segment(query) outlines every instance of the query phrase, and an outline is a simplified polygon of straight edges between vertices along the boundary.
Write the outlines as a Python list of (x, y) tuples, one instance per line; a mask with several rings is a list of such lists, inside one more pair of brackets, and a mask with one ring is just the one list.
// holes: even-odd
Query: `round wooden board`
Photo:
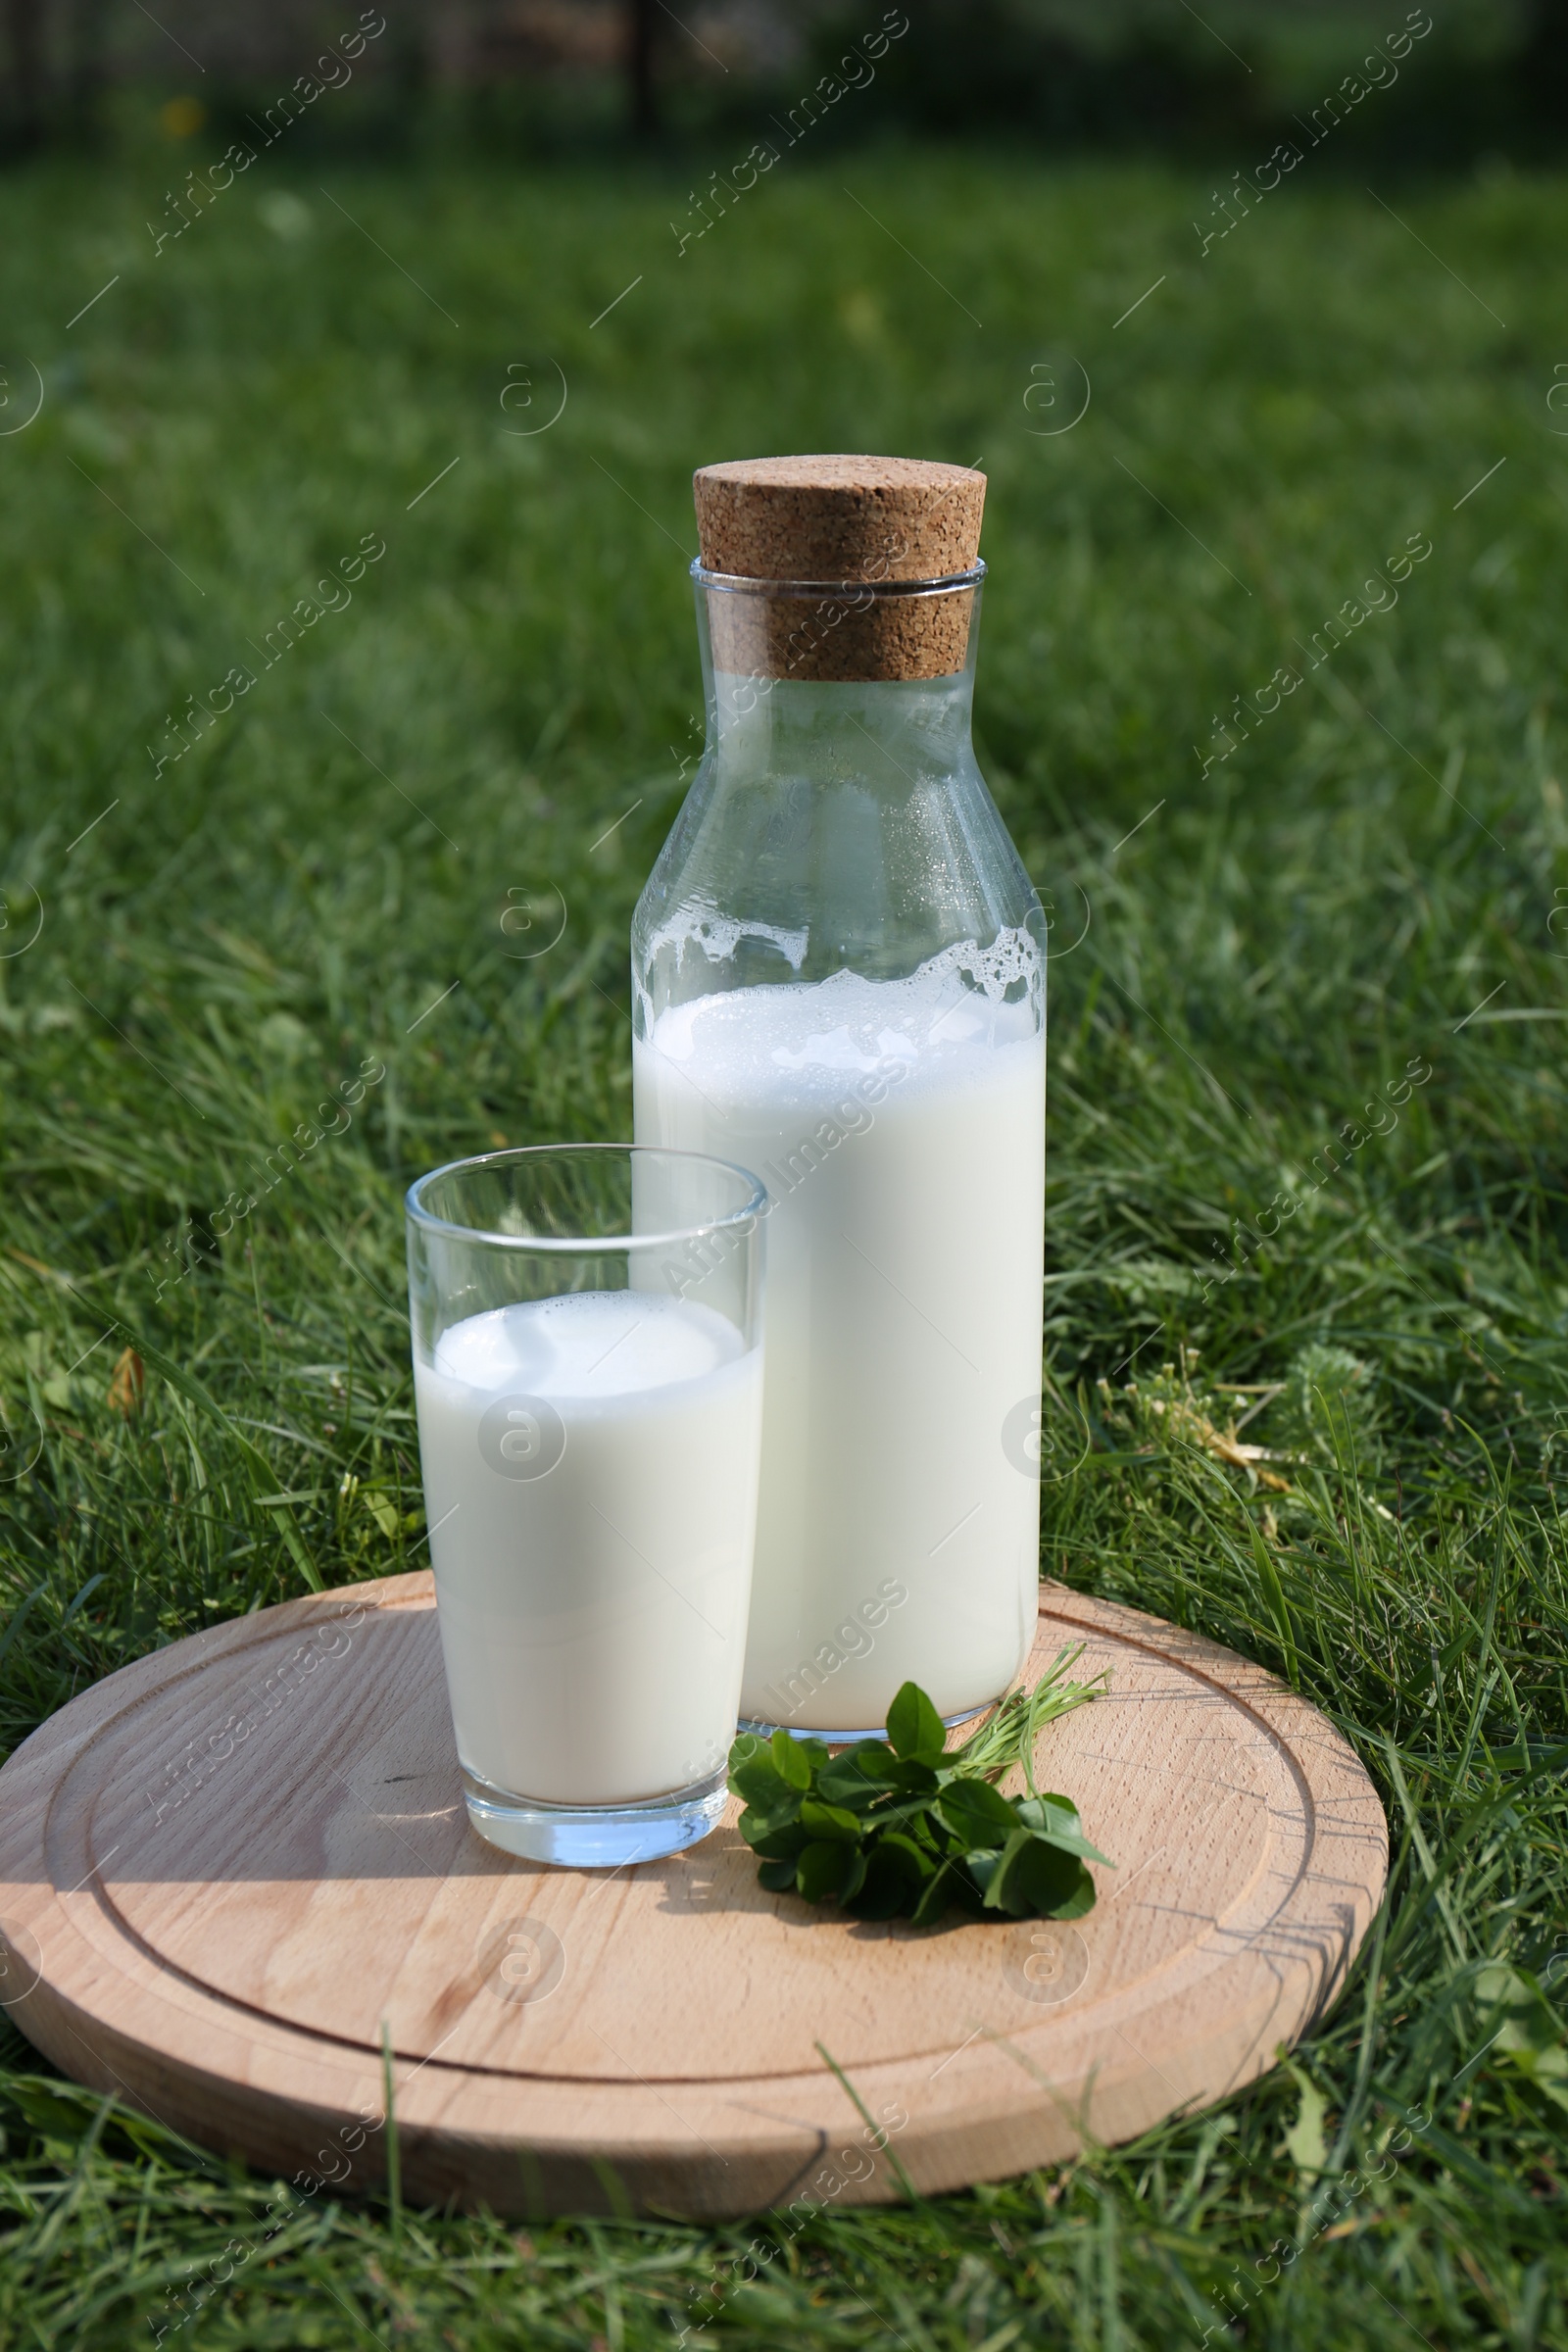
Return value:
[(180, 1642), (110, 1676), (44, 1724), (0, 1771), (0, 1989), (18, 2026), (66, 2072), (258, 2167), (362, 2188), (383, 2177), (383, 2025), (389, 2037), (404, 2195), (525, 2214), (633, 2207), (716, 2218), (806, 2198), (881, 2202), (900, 2193), (899, 2171), (930, 2192), (1064, 2159), (1087, 2133), (1110, 2143), (1225, 2095), (1264, 2071), (1335, 1997), (1381, 1895), (1387, 1829), (1373, 1786), (1324, 1717), (1250, 1662), (1159, 1620), (1046, 1586), (1031, 1678), (1069, 1641), (1088, 1642), (1083, 1670), (1111, 1668), (1111, 1691), (1041, 1735), (1043, 1781), (1075, 1796), (1089, 1836), (1119, 1867), (1096, 1872), (1101, 1900), (1083, 1923), (861, 1924), (763, 1891), (732, 1819), (686, 1854), (612, 1874), (544, 1869), (496, 1853), (466, 1826), (428, 1575), (421, 1573), (287, 1603)]

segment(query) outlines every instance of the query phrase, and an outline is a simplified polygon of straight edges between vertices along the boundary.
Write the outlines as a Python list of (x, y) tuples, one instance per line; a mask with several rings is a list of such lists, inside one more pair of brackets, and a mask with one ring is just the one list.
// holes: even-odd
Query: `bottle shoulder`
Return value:
[(758, 978), (817, 979), (844, 968), (874, 978), (903, 978), (945, 950), (968, 943), (984, 949), (1004, 932), (1031, 936), (1045, 952), (1045, 919), (1040, 901), (972, 755), (890, 780), (886, 765), (848, 747), (831, 766), (758, 769), (706, 756), (639, 901), (633, 926), (633, 960), (639, 971), (683, 943), (701, 949), (704, 961), (727, 968), (709, 975), (709, 987), (747, 985)]

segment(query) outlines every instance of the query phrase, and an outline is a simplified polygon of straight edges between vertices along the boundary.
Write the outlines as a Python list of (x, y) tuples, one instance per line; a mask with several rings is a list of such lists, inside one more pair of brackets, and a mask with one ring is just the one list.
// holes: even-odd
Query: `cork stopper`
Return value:
[(877, 588), (889, 582), (941, 580), (976, 565), (986, 480), (974, 469), (931, 462), (862, 456), (828, 455), (735, 462), (699, 468), (693, 479), (703, 565), (709, 570), (758, 580), (817, 584), (813, 594), (710, 591), (709, 602), (715, 666), (742, 675), (824, 681), (914, 679), (951, 675), (964, 667), (973, 603), (971, 588), (929, 595), (878, 595)]

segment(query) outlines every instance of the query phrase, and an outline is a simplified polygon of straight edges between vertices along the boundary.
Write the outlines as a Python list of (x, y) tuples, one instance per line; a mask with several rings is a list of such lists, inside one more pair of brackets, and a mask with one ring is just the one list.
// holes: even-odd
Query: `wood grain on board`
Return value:
[(1068, 1791), (1114, 1870), (1097, 1869), (1099, 1906), (1083, 1923), (864, 1924), (762, 1891), (733, 1818), (688, 1853), (612, 1874), (547, 1869), (498, 1854), (466, 1828), (427, 1573), (287, 1603), (180, 1642), (114, 1674), (57, 1713), (0, 1770), (0, 1993), (18, 2026), (66, 2072), (264, 2170), (330, 2176), (341, 2194), (381, 2179), (382, 2027), (391, 2043), (404, 2195), (527, 2214), (632, 2204), (696, 2216), (733, 2215), (800, 2198), (885, 2202), (906, 2178), (930, 2192), (1065, 2158), (1087, 2134), (1112, 2143), (1249, 2082), (1337, 1993), (1383, 1889), (1387, 1831), (1374, 1788), (1347, 1743), (1322, 1716), (1257, 1667), (1200, 1638), (1125, 1608), (1044, 1586), (1032, 1679), (1067, 1641), (1089, 1644), (1080, 1672), (1110, 1666), (1111, 1691), (1041, 1735), (1041, 1785)]

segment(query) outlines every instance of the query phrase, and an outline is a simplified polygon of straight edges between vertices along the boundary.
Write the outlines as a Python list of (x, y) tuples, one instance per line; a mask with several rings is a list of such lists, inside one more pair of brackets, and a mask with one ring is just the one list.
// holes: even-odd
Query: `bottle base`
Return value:
[[(814, 1740), (831, 1746), (848, 1746), (869, 1741), (887, 1744), (888, 1735), (884, 1725), (861, 1730), (826, 1729), (789, 1724), (779, 1725), (767, 1720), (743, 1717), (738, 1722), (737, 1731), (766, 1738), (782, 1728), (790, 1738), (801, 1740)], [(975, 1721), (1001, 1702), (995, 1698), (942, 1719), (945, 1728), (951, 1730)]]
[(720, 1820), (727, 1798), (727, 1776), (723, 1770), (680, 1790), (644, 1800), (599, 1805), (566, 1805), (528, 1799), (491, 1787), (464, 1768), (462, 1776), (468, 1820), (475, 1833), (493, 1846), (525, 1860), (580, 1869), (612, 1869), (656, 1859), (684, 1850), (706, 1837)]

